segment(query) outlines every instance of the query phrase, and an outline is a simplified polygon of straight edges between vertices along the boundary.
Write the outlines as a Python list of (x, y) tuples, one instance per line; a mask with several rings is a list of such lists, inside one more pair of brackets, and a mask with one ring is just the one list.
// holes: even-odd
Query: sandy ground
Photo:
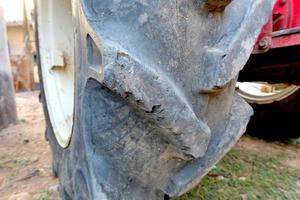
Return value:
[[(20, 93), (16, 94), (17, 107), (18, 113), (19, 123), (11, 126), (5, 129), (0, 132), (0, 200), (21, 200), (44, 199), (59, 199), (56, 193), (58, 181), (52, 177), (51, 164), (51, 152), (45, 137), (45, 126), (42, 109), (38, 99), (38, 92), (30, 92), (28, 93)], [(280, 155), (284, 154), (286, 159), (284, 164), (300, 170), (300, 150), (299, 146), (291, 144), (273, 143), (268, 143), (264, 141), (255, 139), (248, 137), (243, 137), (236, 146), (235, 148), (245, 148), (258, 153)], [(49, 191), (56, 194), (48, 196)]]
[(38, 92), (33, 92), (29, 93), (20, 93), (16, 94), (17, 108), (19, 123), (11, 126), (5, 129), (0, 132), (0, 200), (25, 200), (40, 199), (44, 194), (46, 190), (56, 189), (57, 184), (57, 180), (52, 177), (51, 162), (51, 154), (49, 146), (45, 138), (45, 126), (42, 108), (38, 98)]
[(240, 141), (236, 144), (235, 148), (244, 149), (251, 150), (249, 151), (255, 152), (258, 154), (270, 155), (275, 156), (284, 156), (285, 159), (283, 160), (282, 164), (295, 169), (300, 170), (300, 144), (283, 143), (275, 142), (267, 142), (263, 140), (260, 140), (245, 136), (240, 139)]

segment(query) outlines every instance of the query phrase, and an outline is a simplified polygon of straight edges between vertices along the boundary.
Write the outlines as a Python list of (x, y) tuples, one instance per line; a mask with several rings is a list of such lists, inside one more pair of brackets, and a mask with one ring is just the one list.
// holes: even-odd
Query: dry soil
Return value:
[[(38, 92), (16, 93), (17, 107), (19, 122), (1, 131), (0, 132), (0, 200), (8, 200), (59, 199), (57, 191), (58, 185), (58, 180), (52, 176), (51, 163), (51, 152), (45, 137), (45, 125), (42, 108), (38, 98)], [(300, 169), (300, 148), (296, 144), (270, 143), (264, 141), (251, 138), (246, 136), (241, 139), (235, 147), (250, 150), (259, 154), (285, 155), (286, 159), (283, 164), (296, 169)]]

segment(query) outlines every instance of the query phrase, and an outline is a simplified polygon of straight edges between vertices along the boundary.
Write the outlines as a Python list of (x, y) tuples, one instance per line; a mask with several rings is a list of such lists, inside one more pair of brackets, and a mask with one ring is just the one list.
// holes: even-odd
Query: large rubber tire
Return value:
[(286, 140), (300, 137), (299, 116), (300, 118), (300, 90), (299, 90), (293, 94), (285, 99), (268, 104), (252, 104), (254, 111), (254, 115), (251, 119), (248, 126), (247, 131), (248, 134), (256, 137), (271, 140)]
[[(60, 180), (60, 186), (63, 199), (106, 199), (113, 200), (122, 199), (153, 200), (179, 196), (196, 185), (201, 179), (230, 149), (244, 132), (252, 110), (235, 92), (236, 77), (248, 58), (259, 31), (267, 20), (272, 8), (272, 1), (262, 3), (258, 0), (247, 0), (233, 1), (224, 11), (217, 9), (219, 13), (214, 13), (214, 9), (207, 9), (204, 1), (169, 1), (161, 0), (149, 1), (137, 0), (118, 1), (104, 0), (98, 1), (73, 1), (75, 28), (75, 53), (76, 65), (75, 108), (73, 132), (69, 146), (65, 149), (61, 148), (55, 137), (49, 117), (42, 79), (42, 98), (46, 119), (47, 129), (46, 133), (53, 153), (53, 168)], [(43, 68), (39, 62), (40, 73)]]

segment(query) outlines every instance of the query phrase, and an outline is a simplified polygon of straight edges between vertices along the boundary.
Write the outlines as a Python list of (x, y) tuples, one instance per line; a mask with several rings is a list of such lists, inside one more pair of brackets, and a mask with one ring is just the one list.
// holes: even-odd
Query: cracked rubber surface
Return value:
[[(272, 8), (272, 1), (252, 0), (233, 1), (221, 12), (211, 12), (206, 6), (206, 1), (196, 0), (165, 1), (161, 0), (148, 1), (140, 0), (83, 0), (73, 2), (75, 21), (76, 88), (75, 93), (75, 114), (72, 138), (69, 147), (65, 149), (59, 147), (53, 134), (46, 107), (44, 106), (47, 124), (47, 137), (52, 148), (54, 170), (60, 179), (62, 199), (96, 199), (153, 200), (179, 196), (196, 185), (201, 179), (234, 144), (245, 130), (248, 121), (252, 113), (251, 107), (235, 94), (235, 85), (238, 74), (247, 60), (261, 28), (267, 20)], [(43, 102), (47, 101), (42, 91)]]

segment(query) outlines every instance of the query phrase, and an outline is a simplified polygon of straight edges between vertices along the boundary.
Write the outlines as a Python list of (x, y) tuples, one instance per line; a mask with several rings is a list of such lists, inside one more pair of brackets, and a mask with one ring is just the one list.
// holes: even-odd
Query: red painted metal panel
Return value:
[[(291, 46), (300, 45), (300, 0), (277, 0), (277, 1), (274, 7), (272, 15), (267, 23), (262, 30), (261, 34), (259, 36), (256, 44), (253, 50), (253, 54), (259, 53), (263, 53), (267, 51), (272, 48), (277, 48)], [(279, 34), (284, 31), (284, 34), (281, 35)], [(294, 31), (298, 29), (298, 31)]]
[(292, 46), (300, 45), (300, 33), (296, 33), (298, 34), (293, 34), (285, 36), (273, 38), (272, 41), (272, 48), (278, 48)]
[(293, 20), (291, 26), (294, 27), (300, 27), (300, 0), (293, 0), (293, 7), (292, 14)]
[(275, 31), (292, 28), (299, 27), (300, 25), (300, 1), (298, 0), (278, 0), (275, 5), (273, 11), (273, 31)]
[(285, 82), (299, 85), (300, 83), (300, 30), (300, 0), (277, 0), (277, 1), (274, 7), (272, 15), (267, 23), (262, 30), (253, 49), (253, 54), (240, 75), (240, 80), (245, 81), (267, 81), (277, 83)]

